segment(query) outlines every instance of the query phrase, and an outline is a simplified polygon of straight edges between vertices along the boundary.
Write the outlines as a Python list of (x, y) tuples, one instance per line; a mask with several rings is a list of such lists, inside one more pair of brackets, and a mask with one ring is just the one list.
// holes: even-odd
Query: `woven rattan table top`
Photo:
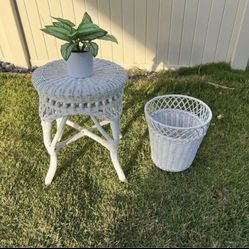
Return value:
[(46, 95), (53, 98), (80, 99), (87, 102), (96, 101), (100, 99), (106, 98), (110, 97), (123, 89), (128, 77), (126, 71), (122, 67), (115, 63), (106, 60), (100, 59), (94, 59), (94, 73), (91, 77), (85, 78), (74, 78), (67, 75), (66, 64), (65, 60), (60, 60), (51, 62), (35, 70), (32, 76), (32, 81), (35, 88), (39, 94)]

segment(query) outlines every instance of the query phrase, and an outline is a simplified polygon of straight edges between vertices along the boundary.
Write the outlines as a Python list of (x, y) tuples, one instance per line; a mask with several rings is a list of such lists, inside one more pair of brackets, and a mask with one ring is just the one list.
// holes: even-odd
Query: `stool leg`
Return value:
[[(62, 120), (62, 118), (58, 118), (57, 120), (56, 118), (57, 130), (58, 130), (60, 126), (60, 124)], [(61, 141), (62, 135), (62, 133), (58, 139), (58, 141)]]
[(120, 139), (120, 131), (119, 118), (112, 120), (110, 124), (111, 126), (113, 137), (113, 143), (111, 144), (110, 153), (113, 164), (118, 176), (119, 180), (123, 182), (126, 182), (126, 178), (122, 169), (119, 162), (118, 152), (118, 148)]
[(51, 133), (52, 121), (42, 121), (43, 137), (44, 144), (50, 156), (50, 164), (49, 169), (46, 176), (45, 181), (45, 185), (49, 185), (51, 183), (56, 171), (57, 165), (57, 157), (55, 149), (55, 146), (51, 146)]
[(49, 185), (52, 181), (56, 171), (57, 167), (57, 156), (54, 150), (52, 151), (50, 151), (50, 164), (49, 169), (46, 176), (45, 181), (45, 185)]

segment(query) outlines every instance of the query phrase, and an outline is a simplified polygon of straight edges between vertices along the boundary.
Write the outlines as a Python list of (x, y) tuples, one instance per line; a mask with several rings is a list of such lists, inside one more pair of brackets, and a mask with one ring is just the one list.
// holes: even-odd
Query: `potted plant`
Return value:
[(108, 34), (108, 32), (98, 26), (99, 25), (94, 24), (89, 14), (86, 11), (82, 20), (78, 27), (76, 28), (74, 23), (69, 20), (60, 18), (51, 17), (56, 20), (52, 25), (47, 25), (41, 30), (46, 33), (67, 42), (61, 46), (61, 54), (67, 64), (67, 69), (68, 75), (78, 78), (83, 78), (91, 76), (93, 73), (93, 59), (98, 53), (98, 44), (92, 41), (96, 39), (107, 40), (118, 43), (116, 38), (112, 35)]

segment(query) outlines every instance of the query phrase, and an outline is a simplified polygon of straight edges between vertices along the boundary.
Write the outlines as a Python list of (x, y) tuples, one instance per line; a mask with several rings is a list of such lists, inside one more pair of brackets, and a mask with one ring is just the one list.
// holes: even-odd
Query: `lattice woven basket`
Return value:
[(176, 172), (185, 170), (191, 165), (196, 155), (198, 149), (208, 129), (212, 116), (212, 110), (202, 101), (192, 97), (183, 95), (175, 95), (171, 95), (157, 96), (145, 104), (145, 111), (146, 119), (148, 123), (152, 158), (156, 166), (164, 170)]

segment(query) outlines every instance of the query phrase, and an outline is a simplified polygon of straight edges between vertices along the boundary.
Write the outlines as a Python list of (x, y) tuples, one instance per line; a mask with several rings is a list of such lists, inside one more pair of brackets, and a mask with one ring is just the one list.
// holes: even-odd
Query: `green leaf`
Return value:
[(78, 30), (82, 29), (82, 27), (86, 24), (93, 24), (92, 20), (88, 13), (86, 11), (81, 22), (78, 27)]
[(71, 33), (74, 31), (77, 31), (72, 27), (67, 25), (61, 22), (53, 22), (53, 24), (54, 26), (62, 28)]
[(98, 44), (97, 44), (94, 42), (90, 42), (85, 45), (90, 49), (91, 54), (95, 57), (97, 56), (98, 52)]
[(54, 19), (62, 23), (71, 27), (72, 27), (76, 25), (69, 20), (61, 18), (55, 17), (51, 17)]
[(114, 42), (118, 44), (118, 42), (116, 38), (112, 35), (108, 34), (105, 35), (105, 36), (97, 38), (101, 40), (106, 40)]
[(83, 24), (92, 23), (93, 23), (93, 22), (90, 16), (87, 12), (85, 12), (81, 23)]
[(77, 30), (73, 30), (75, 31), (70, 35), (71, 40), (75, 40), (79, 38), (79, 32)]
[(67, 43), (62, 45), (61, 46), (61, 54), (64, 59), (65, 60), (67, 61), (71, 54), (74, 49), (76, 49), (76, 44), (74, 43)]
[(96, 24), (88, 23), (81, 26), (81, 27), (77, 29), (79, 35), (78, 36), (80, 40), (85, 41), (90, 41), (106, 35), (107, 33), (108, 32), (102, 29), (98, 26)]
[(42, 29), (40, 29), (44, 32), (53, 36), (62, 40), (69, 41), (71, 41), (70, 32), (69, 32), (62, 28), (51, 25), (49, 26), (44, 26), (46, 27)]

